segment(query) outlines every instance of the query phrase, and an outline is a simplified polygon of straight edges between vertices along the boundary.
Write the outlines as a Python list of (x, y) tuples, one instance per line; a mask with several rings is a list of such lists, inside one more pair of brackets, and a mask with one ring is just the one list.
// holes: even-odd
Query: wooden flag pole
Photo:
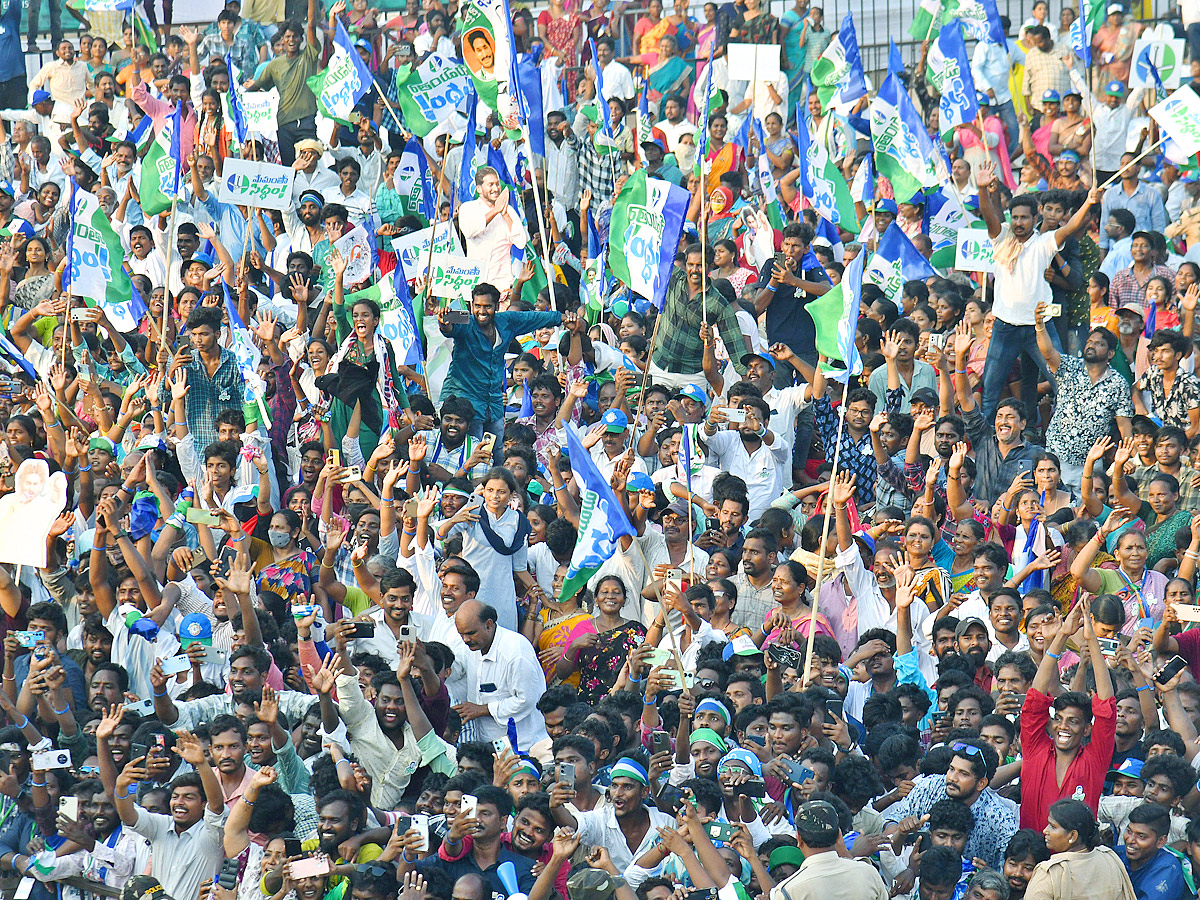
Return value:
[(1137, 165), (1149, 154), (1163, 144), (1169, 139), (1169, 135), (1163, 137), (1130, 161), (1122, 166), (1112, 176), (1099, 186), (1102, 190), (1119, 179), (1123, 173), (1133, 166)]
[(165, 348), (167, 343), (166, 336), (166, 326), (171, 298), (169, 286), (171, 272), (170, 265), (170, 257), (173, 244), (178, 201), (177, 197), (172, 199), (171, 208), (169, 217), (167, 235), (164, 248), (164, 252), (166, 268), (166, 285), (164, 291), (163, 307), (160, 330), (160, 348)]
[[(435, 200), (435, 207), (432, 211), (430, 244), (425, 277), (425, 299), (432, 295), (432, 280), (431, 275), (433, 250), (436, 243), (438, 227), (438, 214), (442, 193), (442, 185), (444, 180), (450, 190), (454, 189), (445, 177), (445, 164), (449, 149), (450, 140), (448, 134), (443, 144)], [(467, 140), (475, 141), (475, 134), (464, 135), (462, 166), (469, 167), (473, 161), (475, 148), (472, 149), (472, 156), (469, 160), (466, 154)], [(422, 153), (426, 153), (424, 145), (418, 142)], [(397, 256), (397, 266), (402, 266), (400, 259)], [(402, 272), (401, 276), (406, 277), (407, 273)]]
[[(554, 293), (551, 287), (556, 283), (551, 258), (549, 242), (549, 233), (536, 180), (536, 170), (533, 166), (533, 149), (531, 144), (528, 121), (518, 115), (525, 146), (529, 159), (535, 208), (542, 245), (542, 253), (548, 290), (552, 309), (554, 305)], [(548, 166), (544, 171), (544, 180), (548, 175)]]

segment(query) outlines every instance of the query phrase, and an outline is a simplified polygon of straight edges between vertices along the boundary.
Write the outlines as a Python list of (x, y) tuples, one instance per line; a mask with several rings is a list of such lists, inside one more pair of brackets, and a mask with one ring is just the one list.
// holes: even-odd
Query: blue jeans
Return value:
[(1006, 134), (1006, 142), (1011, 156), (1020, 147), (1019, 134), (1019, 125), (1012, 99), (997, 106), (996, 112), (1004, 127)]
[[(1031, 424), (1037, 418), (1037, 385), (1039, 369), (1053, 384), (1054, 379), (1037, 344), (1034, 325), (1013, 325), (996, 319), (984, 366), (982, 384), (982, 414), (986, 423), (993, 422), (1002, 391), (1015, 361), (1022, 357), (1022, 398)], [(1047, 328), (1052, 345), (1061, 352), (1061, 344), (1056, 328)]]

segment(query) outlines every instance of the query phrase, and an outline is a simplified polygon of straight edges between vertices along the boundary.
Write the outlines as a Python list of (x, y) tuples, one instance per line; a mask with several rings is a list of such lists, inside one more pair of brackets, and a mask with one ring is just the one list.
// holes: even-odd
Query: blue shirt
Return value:
[(24, 56), (20, 43), (20, 31), (19, 24), (22, 4), (16, 0), (9, 0), (7, 7), (0, 16), (0, 81), (6, 81), (26, 75)]
[[(72, 691), (72, 700), (74, 708), (81, 709), (88, 708), (88, 695), (86, 679), (82, 670), (73, 660), (66, 656), (55, 653), (59, 664), (63, 667), (66, 680), (66, 686)], [(22, 653), (14, 659), (14, 676), (18, 685), (22, 684), (28, 677), (30, 667), (31, 653)]]
[[(1133, 195), (1126, 194), (1122, 184), (1118, 182), (1106, 189), (1103, 195), (1100, 223), (1107, 223), (1110, 213), (1115, 209), (1127, 209), (1135, 216), (1136, 230), (1143, 231), (1163, 231), (1167, 222), (1165, 206), (1161, 196), (1157, 189), (1140, 181)], [(1102, 229), (1100, 237), (1099, 246), (1104, 249), (1108, 248), (1110, 241), (1106, 233)]]
[(526, 312), (499, 312), (494, 316), (495, 341), (488, 339), (473, 317), (465, 324), (452, 324), (449, 336), (454, 344), (450, 367), (443, 385), (442, 396), (457, 396), (469, 401), (483, 423), (502, 418), (504, 414), (505, 376), (504, 356), (514, 338), (541, 328), (561, 324), (561, 313), (554, 311), (530, 311)]
[(1137, 870), (1132, 869), (1126, 857), (1126, 847), (1121, 846), (1117, 851), (1125, 865), (1136, 894), (1139, 900), (1181, 900), (1192, 895), (1186, 884), (1180, 859), (1164, 848), (1160, 848), (1154, 856)]

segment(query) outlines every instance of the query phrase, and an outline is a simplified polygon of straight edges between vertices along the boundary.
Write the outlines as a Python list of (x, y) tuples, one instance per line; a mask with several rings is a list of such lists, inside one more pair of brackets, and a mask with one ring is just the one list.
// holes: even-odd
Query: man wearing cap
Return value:
[(878, 872), (867, 862), (840, 856), (836, 848), (841, 833), (837, 811), (828, 801), (814, 800), (801, 803), (795, 811), (796, 834), (800, 851), (805, 858), (798, 871), (771, 890), (769, 900), (887, 900), (888, 891)]
[(683, 181), (683, 172), (672, 162), (666, 162), (665, 145), (662, 139), (657, 139), (643, 141), (640, 146), (647, 165), (647, 174), (652, 177), (667, 181), (680, 186)]
[(561, 826), (576, 829), (583, 846), (605, 846), (614, 867), (623, 872), (635, 859), (639, 858), (659, 840), (658, 828), (674, 828), (675, 818), (644, 804), (650, 795), (648, 774), (640, 762), (624, 756), (612, 767), (609, 794), (610, 804), (602, 809), (583, 812), (572, 812), (566, 804), (574, 794), (574, 790), (558, 784), (551, 790), (550, 804), (556, 823)]
[[(626, 451), (628, 442), (628, 418), (622, 409), (614, 407), (606, 411), (597, 424), (583, 439), (584, 446), (588, 449), (592, 459), (606, 481), (611, 478), (617, 463)], [(635, 455), (630, 472), (648, 474), (644, 461)]]
[(335, 196), (340, 187), (340, 181), (336, 173), (320, 163), (326, 148), (323, 142), (314, 138), (300, 140), (294, 147), (295, 157), (292, 167), (294, 171), (293, 196), (303, 197), (309, 192), (318, 192), (322, 199), (322, 206), (327, 202), (335, 202)]
[(321, 48), (316, 31), (319, 19), (315, 0), (308, 0), (305, 24), (292, 20), (284, 24), (282, 41), (284, 53), (267, 64), (258, 78), (247, 85), (248, 90), (265, 91), (277, 86), (280, 96), (277, 111), (279, 149), (283, 165), (290, 165), (294, 162), (297, 143), (303, 138), (316, 138), (315, 116), (317, 111), (316, 97), (306, 81), (320, 70)]
[(1121, 81), (1113, 80), (1106, 84), (1103, 101), (1093, 93), (1081, 75), (1072, 68), (1070, 75), (1071, 83), (1083, 99), (1084, 111), (1092, 118), (1094, 133), (1092, 155), (1096, 173), (1097, 183), (1102, 184), (1114, 175), (1122, 163), (1121, 158), (1126, 148), (1131, 121), (1138, 114), (1144, 92), (1141, 88), (1130, 91), (1126, 97), (1126, 87)]

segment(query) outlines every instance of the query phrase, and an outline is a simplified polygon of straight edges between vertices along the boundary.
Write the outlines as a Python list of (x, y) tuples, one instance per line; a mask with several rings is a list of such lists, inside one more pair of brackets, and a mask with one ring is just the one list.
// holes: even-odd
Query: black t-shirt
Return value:
[[(809, 301), (815, 299), (815, 295), (804, 293), (797, 294), (794, 287), (780, 283), (766, 312), (766, 331), (768, 343), (784, 343), (805, 362), (815, 366), (817, 359), (814, 323), (806, 308)], [(829, 279), (824, 270), (818, 264), (802, 270), (799, 275), (804, 281), (828, 283)], [(759, 274), (758, 285), (767, 285), (774, 270), (775, 258), (764, 263)]]

